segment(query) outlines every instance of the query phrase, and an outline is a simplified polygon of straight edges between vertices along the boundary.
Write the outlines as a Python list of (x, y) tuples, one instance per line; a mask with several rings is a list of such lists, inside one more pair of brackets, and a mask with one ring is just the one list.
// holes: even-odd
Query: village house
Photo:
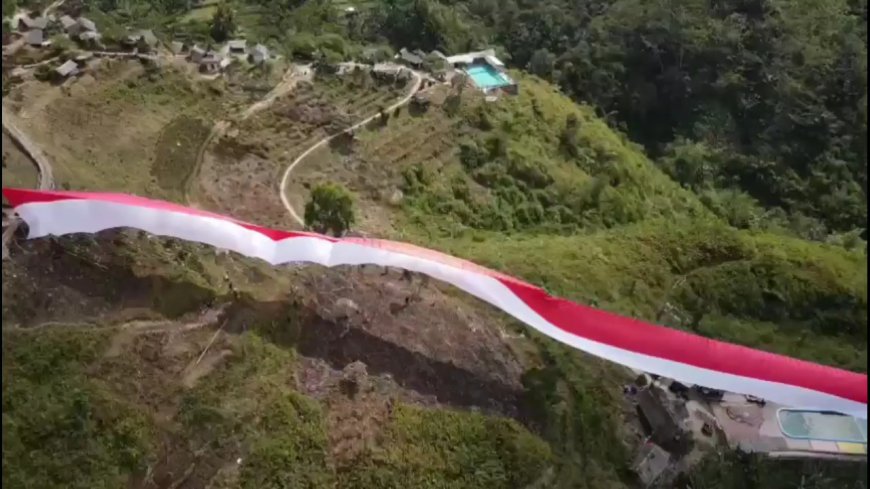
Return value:
[(411, 52), (404, 48), (403, 48), (398, 52), (397, 58), (407, 64), (415, 68), (419, 68), (422, 67), (424, 61), (425, 53), (423, 53), (418, 50)]
[(78, 26), (76, 31), (79, 33), (88, 32), (97, 32), (97, 28), (95, 23), (89, 19), (80, 16), (77, 20), (77, 24)]
[(79, 40), (86, 44), (90, 45), (98, 43), (102, 36), (99, 32), (91, 31), (85, 31), (78, 35)]
[(60, 17), (59, 21), (64, 32), (68, 34), (73, 34), (77, 24), (76, 20), (68, 15), (64, 15)]
[(27, 32), (25, 36), (25, 41), (28, 45), (36, 47), (46, 45), (47, 43), (44, 38), (43, 30), (38, 29), (34, 29)]
[(261, 44), (257, 44), (254, 48), (251, 49), (250, 56), (250, 61), (255, 64), (260, 64), (264, 63), (269, 60), (269, 53), (268, 48)]
[(158, 39), (151, 30), (141, 30), (127, 35), (122, 42), (126, 46), (131, 48), (135, 47), (143, 51), (149, 51), (155, 48), (158, 43)]
[(668, 399), (657, 386), (651, 386), (646, 388), (639, 390), (636, 397), (637, 409), (642, 425), (651, 438), (656, 444), (673, 453), (682, 454), (687, 447), (689, 435), (676, 415), (668, 406)]
[(68, 78), (76, 75), (79, 71), (78, 64), (72, 60), (68, 60), (57, 68), (56, 67), (55, 71), (58, 75), (63, 78)]
[(27, 15), (21, 15), (18, 20), (18, 29), (23, 32), (33, 30), (44, 30), (48, 25), (48, 19), (40, 16), (32, 18)]
[(159, 41), (155, 35), (152, 30), (140, 30), (139, 45), (139, 49), (154, 49), (157, 45)]
[(247, 41), (244, 39), (238, 39), (234, 40), (230, 40), (228, 43), (228, 50), (230, 54), (237, 55), (245, 55), (247, 48)]
[(206, 51), (202, 48), (196, 45), (194, 45), (190, 50), (189, 54), (189, 58), (191, 62), (196, 63), (200, 63), (206, 55)]
[(214, 74), (219, 72), (223, 67), (223, 58), (217, 53), (210, 51), (202, 57), (199, 63), (199, 71), (206, 74)]

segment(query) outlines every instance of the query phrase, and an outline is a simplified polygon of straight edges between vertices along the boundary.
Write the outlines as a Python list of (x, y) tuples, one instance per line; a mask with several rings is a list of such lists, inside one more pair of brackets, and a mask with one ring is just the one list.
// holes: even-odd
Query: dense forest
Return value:
[(370, 15), (363, 33), (374, 39), (384, 35), (393, 45), (455, 52), (494, 44), (510, 64), (552, 81), (575, 99), (595, 106), (600, 115), (643, 147), (673, 179), (698, 193), (710, 208), (718, 211), (739, 228), (785, 226), (805, 238), (822, 239), (830, 233), (861, 232), (866, 218), (867, 59), (866, 0), (805, 1), (783, 0), (691, 0), (683, 1), (601, 0), (585, 1), (481, 0), (442, 2), (431, 0), (394, 0), (383, 3)]

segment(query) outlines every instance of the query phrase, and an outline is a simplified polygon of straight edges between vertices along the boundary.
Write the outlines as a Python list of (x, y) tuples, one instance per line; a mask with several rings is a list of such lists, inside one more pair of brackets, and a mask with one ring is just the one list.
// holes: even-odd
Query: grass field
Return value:
[(137, 62), (108, 62), (91, 76), (87, 76), (73, 84), (64, 94), (56, 87), (45, 85), (23, 85), (20, 106), (21, 118), (30, 137), (43, 147), (54, 168), (54, 175), (60, 187), (91, 190), (122, 191), (178, 200), (180, 184), (193, 161), (187, 153), (205, 135), (194, 126), (177, 131), (180, 120), (201, 120), (200, 124), (211, 125), (212, 117), (227, 103), (218, 94), (170, 69), (149, 73)]

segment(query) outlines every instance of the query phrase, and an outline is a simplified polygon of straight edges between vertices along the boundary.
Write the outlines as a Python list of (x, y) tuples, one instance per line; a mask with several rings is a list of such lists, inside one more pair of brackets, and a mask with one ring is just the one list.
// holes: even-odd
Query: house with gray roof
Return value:
[(180, 41), (172, 41), (170, 44), (170, 48), (173, 53), (177, 55), (178, 54), (180, 54), (184, 52), (186, 47), (185, 43)]
[(84, 17), (80, 17), (76, 20), (79, 27), (79, 32), (87, 31), (96, 32), (97, 28), (94, 22)]
[(420, 67), (423, 63), (424, 60), (422, 55), (409, 51), (403, 47), (399, 52), (397, 56), (400, 60), (414, 67)]
[(194, 45), (190, 50), (189, 56), (191, 61), (195, 63), (200, 63), (204, 57), (205, 57), (206, 53), (204, 49), (196, 45)]
[(79, 71), (78, 66), (76, 62), (72, 60), (68, 60), (57, 68), (56, 67), (55, 71), (58, 75), (65, 78), (76, 75)]
[(224, 67), (223, 62), (223, 58), (217, 53), (210, 51), (199, 61), (199, 71), (203, 73), (211, 74), (219, 72)]
[(149, 30), (143, 30), (139, 32), (139, 42), (144, 44), (151, 48), (155, 47), (158, 43), (158, 40), (153, 31)]
[(252, 63), (257, 64), (261, 64), (269, 60), (269, 51), (267, 47), (261, 44), (257, 44), (254, 48), (251, 49), (250, 55), (250, 59)]
[(19, 30), (26, 31), (36, 29), (43, 30), (47, 27), (48, 23), (48, 19), (45, 17), (40, 17), (42, 16), (32, 18), (26, 15), (22, 15), (19, 19)]
[(245, 54), (247, 46), (247, 41), (244, 39), (236, 39), (228, 41), (228, 48), (230, 53), (238, 55), (239, 54)]
[(28, 45), (33, 46), (42, 46), (45, 42), (43, 30), (38, 29), (34, 29), (27, 32), (25, 36), (25, 41)]
[(72, 34), (71, 30), (74, 30), (77, 25), (77, 21), (68, 15), (64, 15), (60, 17), (59, 21), (63, 30), (69, 34)]
[(83, 31), (78, 36), (79, 40), (88, 43), (95, 43), (99, 41), (102, 37), (99, 32), (91, 31)]

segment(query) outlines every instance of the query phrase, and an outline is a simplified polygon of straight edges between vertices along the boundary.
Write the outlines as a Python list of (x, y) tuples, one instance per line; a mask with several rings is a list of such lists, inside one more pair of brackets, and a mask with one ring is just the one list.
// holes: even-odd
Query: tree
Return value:
[(538, 49), (533, 54), (529, 62), (528, 70), (532, 73), (543, 78), (549, 77), (552, 74), (554, 62), (554, 56), (546, 49)]
[(229, 4), (225, 2), (221, 2), (218, 6), (212, 18), (210, 26), (210, 32), (213, 39), (217, 42), (224, 42), (232, 35), (236, 28), (234, 12)]
[(355, 221), (355, 217), (352, 197), (349, 191), (340, 184), (328, 183), (317, 186), (313, 189), (310, 200), (306, 203), (304, 217), (306, 227), (320, 233), (332, 232), (335, 236), (339, 236), (346, 232)]
[(390, 115), (386, 108), (382, 106), (379, 106), (378, 110), (379, 116), (379, 121), (382, 126), (386, 126), (388, 122)]

